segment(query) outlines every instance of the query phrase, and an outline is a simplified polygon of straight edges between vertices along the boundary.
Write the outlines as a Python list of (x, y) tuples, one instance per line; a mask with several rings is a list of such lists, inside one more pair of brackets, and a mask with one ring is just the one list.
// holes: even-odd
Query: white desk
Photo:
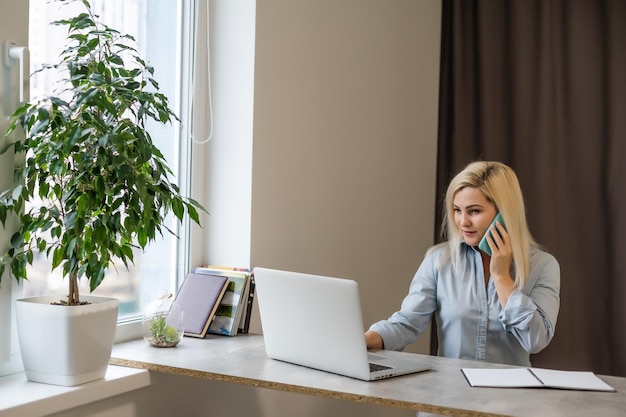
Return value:
[(603, 380), (615, 388), (617, 393), (573, 391), (541, 388), (535, 389), (471, 388), (459, 370), (463, 367), (502, 367), (491, 364), (398, 352), (391, 353), (429, 364), (433, 370), (422, 373), (373, 382), (366, 382), (277, 361), (266, 357), (262, 335), (240, 335), (235, 337), (209, 336), (205, 339), (185, 338), (177, 348), (162, 349), (151, 347), (143, 339), (115, 345), (111, 364), (144, 369), (151, 371), (194, 377), (264, 388), (390, 407), (395, 407), (447, 415), (471, 417), (478, 416), (526, 416), (559, 417), (594, 416), (613, 417), (624, 416), (626, 408), (626, 378), (600, 376)]

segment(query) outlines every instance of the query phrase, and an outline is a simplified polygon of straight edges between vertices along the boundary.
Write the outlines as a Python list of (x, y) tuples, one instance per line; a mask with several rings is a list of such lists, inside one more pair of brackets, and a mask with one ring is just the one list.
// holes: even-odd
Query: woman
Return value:
[[(409, 292), (398, 311), (388, 319), (375, 323), (365, 334), (368, 348), (377, 349), (400, 350), (417, 339), (431, 322), (431, 316), (435, 314), (439, 347), (439, 356), (526, 366), (530, 366), (530, 354), (539, 352), (548, 345), (554, 334), (559, 309), (560, 269), (557, 260), (551, 255), (540, 249), (528, 230), (522, 193), (516, 176), (512, 169), (501, 162), (472, 162), (453, 178), (446, 193), (443, 227), (448, 241), (430, 248), (412, 281)], [(487, 241), (492, 256), (478, 249), (479, 242), (488, 230)], [(492, 222), (499, 211), (503, 222)]]

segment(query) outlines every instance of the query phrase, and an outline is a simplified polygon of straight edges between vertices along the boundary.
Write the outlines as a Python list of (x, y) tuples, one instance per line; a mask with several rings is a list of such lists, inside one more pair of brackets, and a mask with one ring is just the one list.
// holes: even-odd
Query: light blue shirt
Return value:
[(438, 356), (525, 366), (530, 366), (530, 354), (539, 352), (548, 345), (554, 334), (560, 303), (560, 268), (556, 259), (546, 252), (535, 248), (530, 249), (530, 272), (522, 289), (514, 290), (504, 308), (500, 304), (494, 283), (490, 278), (486, 287), (480, 252), (462, 242), (460, 252), (460, 262), (458, 270), (454, 270), (450, 259), (438, 263), (441, 256), (449, 256), (447, 244), (438, 246), (426, 256), (412, 280), (408, 294), (402, 302), (401, 309), (388, 319), (373, 324), (370, 329), (380, 334), (384, 342), (385, 349), (400, 350), (417, 339), (431, 323), (431, 316), (435, 314), (439, 347)]

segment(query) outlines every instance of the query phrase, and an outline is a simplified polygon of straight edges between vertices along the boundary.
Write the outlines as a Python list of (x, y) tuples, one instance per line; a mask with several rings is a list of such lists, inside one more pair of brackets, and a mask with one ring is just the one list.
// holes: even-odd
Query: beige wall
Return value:
[[(436, 147), (439, 63), (440, 1), (325, 0), (315, 1), (268, 0), (257, 2), (252, 197), (251, 264), (354, 279), (359, 282), (366, 324), (384, 318), (397, 309), (425, 250), (432, 244), (434, 231)], [(426, 342), (412, 349), (425, 351)]]

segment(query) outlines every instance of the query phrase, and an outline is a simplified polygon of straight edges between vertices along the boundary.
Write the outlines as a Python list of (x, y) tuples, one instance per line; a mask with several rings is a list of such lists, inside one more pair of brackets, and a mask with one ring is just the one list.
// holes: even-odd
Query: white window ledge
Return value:
[(60, 412), (82, 405), (111, 397), (150, 385), (150, 376), (147, 370), (136, 369), (110, 365), (104, 379), (72, 387), (65, 387), (31, 382), (27, 380), (23, 372), (0, 377), (0, 416), (14, 416), (18, 415), (38, 417)]

